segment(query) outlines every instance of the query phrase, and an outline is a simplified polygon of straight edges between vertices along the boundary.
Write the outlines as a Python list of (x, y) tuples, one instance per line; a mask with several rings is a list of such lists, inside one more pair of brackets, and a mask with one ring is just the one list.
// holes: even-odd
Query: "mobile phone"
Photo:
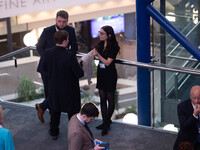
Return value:
[(99, 144), (100, 147), (105, 147), (109, 146), (109, 143), (105, 142), (101, 142), (103, 143)]

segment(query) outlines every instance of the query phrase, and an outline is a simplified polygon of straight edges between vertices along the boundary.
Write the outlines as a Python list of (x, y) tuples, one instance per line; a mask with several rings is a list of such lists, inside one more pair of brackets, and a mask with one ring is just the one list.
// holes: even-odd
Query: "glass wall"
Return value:
[[(176, 126), (179, 126), (177, 115), (177, 110), (176, 108), (178, 103), (189, 98), (189, 94), (190, 90), (193, 85), (199, 85), (199, 77), (197, 76), (185, 74), (171, 72), (159, 71), (154, 71), (153, 76), (154, 81), (153, 86), (154, 93), (153, 95), (154, 99), (153, 104), (154, 108), (153, 112), (154, 124), (156, 127), (165, 124), (172, 124)], [(176, 1), (170, 0), (156, 0), (153, 4), (156, 9), (164, 15), (170, 22), (173, 25), (183, 34), (184, 34), (191, 43), (198, 47), (200, 43), (199, 38), (199, 9), (199, 0), (195, 1), (188, 1), (180, 0)], [(159, 58), (158, 64), (163, 64), (169, 66), (188, 69), (192, 69), (199, 70), (199, 62), (182, 46), (169, 34), (156, 22), (152, 20), (152, 55)]]

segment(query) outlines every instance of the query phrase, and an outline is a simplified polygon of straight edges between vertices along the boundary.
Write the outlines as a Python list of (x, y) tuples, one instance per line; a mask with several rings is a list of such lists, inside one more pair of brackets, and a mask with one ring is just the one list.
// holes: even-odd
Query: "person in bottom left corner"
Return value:
[(3, 114), (3, 109), (1, 105), (0, 106), (0, 150), (15, 150), (13, 141), (12, 136), (10, 130), (3, 128), (2, 125), (4, 121)]

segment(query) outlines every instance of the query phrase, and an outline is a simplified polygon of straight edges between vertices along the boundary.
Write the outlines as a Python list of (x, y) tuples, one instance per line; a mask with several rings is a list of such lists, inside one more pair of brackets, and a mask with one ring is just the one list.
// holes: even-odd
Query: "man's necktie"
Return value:
[(93, 135), (91, 131), (87, 125), (86, 123), (85, 126), (85, 127), (88, 131), (93, 138)]

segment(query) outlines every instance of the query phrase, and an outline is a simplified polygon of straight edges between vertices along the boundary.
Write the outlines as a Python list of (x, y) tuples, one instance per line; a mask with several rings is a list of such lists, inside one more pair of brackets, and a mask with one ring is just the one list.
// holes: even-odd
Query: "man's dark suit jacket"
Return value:
[(191, 142), (193, 146), (196, 144), (198, 135), (198, 129), (197, 122), (198, 124), (198, 119), (196, 119), (193, 115), (193, 107), (190, 99), (189, 99), (182, 102), (177, 106), (179, 122), (180, 124), (180, 130), (177, 136), (177, 138), (174, 146), (174, 150), (178, 150), (178, 145), (182, 142)]
[[(53, 25), (44, 29), (37, 44), (36, 48), (41, 57), (40, 60), (37, 70), (38, 72), (43, 73), (42, 66), (43, 61), (43, 57), (45, 50), (53, 47), (56, 45), (54, 41), (54, 35), (56, 31), (56, 29), (55, 25)], [(68, 49), (72, 51), (72, 53), (76, 54), (77, 50), (78, 52), (77, 38), (76, 40), (75, 29), (72, 27), (68, 26), (67, 25), (65, 29), (69, 34), (69, 43), (67, 47), (68, 47)]]
[(79, 78), (83, 76), (84, 74), (83, 70), (82, 69), (77, 60), (76, 55), (73, 54), (65, 48), (64, 47), (56, 46), (56, 47), (46, 50), (44, 57), (43, 69), (48, 79), (48, 103), (49, 109), (50, 109), (56, 112), (61, 112), (74, 113), (74, 114), (79, 112), (81, 103), (80, 102), (80, 95)]
[(94, 140), (88, 131), (82, 123), (78, 120), (77, 115), (76, 113), (70, 120), (68, 124), (68, 150), (94, 150)]

